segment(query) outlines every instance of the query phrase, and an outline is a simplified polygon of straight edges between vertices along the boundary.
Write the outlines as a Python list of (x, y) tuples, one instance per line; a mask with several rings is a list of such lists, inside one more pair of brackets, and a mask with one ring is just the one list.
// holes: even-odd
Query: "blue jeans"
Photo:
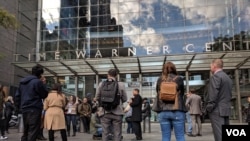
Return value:
[(77, 115), (75, 114), (66, 114), (66, 120), (68, 135), (70, 132), (71, 123), (72, 121), (73, 129), (73, 134), (75, 134), (77, 129), (76, 130), (77, 120)]
[(133, 133), (135, 133), (133, 131), (132, 122), (131, 121), (127, 121), (127, 132), (128, 134)]
[(171, 141), (171, 132), (173, 128), (174, 130), (176, 141), (185, 141), (185, 112), (177, 111), (163, 111), (158, 114), (158, 119), (161, 127), (162, 135), (162, 141)]
[(96, 130), (97, 135), (101, 136), (102, 134), (102, 128), (97, 128), (97, 132)]
[(186, 118), (188, 127), (187, 128), (187, 132), (191, 134), (192, 132), (192, 122), (191, 117), (189, 112), (186, 113)]

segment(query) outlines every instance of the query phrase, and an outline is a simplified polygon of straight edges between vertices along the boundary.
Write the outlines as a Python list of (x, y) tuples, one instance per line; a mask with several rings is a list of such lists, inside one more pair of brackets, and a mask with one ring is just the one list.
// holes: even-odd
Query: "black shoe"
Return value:
[(202, 134), (198, 134), (195, 136), (202, 136)]
[(39, 140), (46, 140), (48, 139), (42, 136), (41, 136), (36, 138)]
[(136, 137), (137, 140), (142, 140), (142, 137)]
[(76, 136), (76, 132), (75, 134), (74, 132), (72, 136)]

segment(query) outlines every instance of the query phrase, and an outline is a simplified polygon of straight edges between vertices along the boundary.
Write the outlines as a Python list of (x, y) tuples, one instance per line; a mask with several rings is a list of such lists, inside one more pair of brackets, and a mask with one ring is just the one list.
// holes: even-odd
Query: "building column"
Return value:
[(120, 74), (117, 74), (117, 81), (120, 81)]
[(185, 75), (186, 81), (185, 79), (186, 83), (186, 92), (189, 92), (189, 72), (187, 71), (186, 70)]
[(42, 15), (42, 11), (41, 13), (42, 5), (42, 0), (38, 0), (38, 4), (37, 19), (37, 29), (38, 33), (37, 31), (36, 44), (36, 49), (35, 53), (36, 51), (36, 57), (35, 55), (36, 59), (35, 57), (36, 61), (35, 59), (36, 62), (40, 61), (40, 54), (39, 56), (40, 50), (40, 43), (41, 37), (40, 39), (41, 31), (41, 24), (40, 26), (41, 22), (41, 20), (40, 22)]
[(79, 85), (79, 80), (78, 76), (75, 76), (75, 96), (78, 97), (78, 93)]
[(139, 85), (140, 83), (139, 88), (141, 94), (142, 91), (142, 74), (139, 74)]
[(238, 114), (239, 122), (242, 123), (242, 114), (241, 110), (242, 112), (241, 105), (241, 97), (240, 93), (239, 78), (239, 71), (237, 68), (235, 71), (235, 85), (236, 89), (234, 90), (236, 90), (237, 98), (237, 103), (236, 108), (238, 108), (237, 113), (238, 111)]
[(99, 75), (96, 75), (96, 79), (95, 88), (97, 89), (99, 82)]

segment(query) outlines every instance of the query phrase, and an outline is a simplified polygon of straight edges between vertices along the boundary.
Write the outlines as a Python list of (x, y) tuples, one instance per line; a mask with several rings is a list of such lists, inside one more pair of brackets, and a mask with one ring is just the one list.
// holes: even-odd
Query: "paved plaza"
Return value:
[[(186, 135), (186, 141), (214, 141), (212, 132), (211, 125), (210, 123), (203, 123), (202, 126), (202, 136), (192, 137), (190, 137)], [(143, 141), (161, 141), (161, 135), (159, 123), (151, 123), (151, 134), (150, 132), (149, 134), (147, 129), (145, 133), (143, 133)], [(77, 133), (75, 137), (68, 137), (68, 141), (92, 141), (92, 134), (82, 133)], [(18, 129), (14, 128), (10, 129), (9, 134), (7, 134), (8, 138), (8, 141), (19, 141), (22, 134), (23, 133), (18, 133)], [(129, 141), (135, 137), (135, 135), (133, 134), (126, 134), (126, 127), (124, 123), (122, 128), (123, 130), (123, 141)], [(55, 141), (61, 141), (60, 134), (59, 132), (56, 132), (56, 137)], [(48, 137), (47, 132), (45, 129), (44, 133), (45, 137)], [(173, 134), (172, 135), (172, 141), (175, 141), (175, 138)]]

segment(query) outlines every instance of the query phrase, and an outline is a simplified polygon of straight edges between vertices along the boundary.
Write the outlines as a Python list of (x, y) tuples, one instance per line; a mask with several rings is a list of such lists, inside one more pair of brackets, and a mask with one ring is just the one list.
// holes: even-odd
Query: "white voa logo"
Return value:
[(230, 136), (246, 136), (246, 133), (244, 129), (226, 129), (227, 135)]

